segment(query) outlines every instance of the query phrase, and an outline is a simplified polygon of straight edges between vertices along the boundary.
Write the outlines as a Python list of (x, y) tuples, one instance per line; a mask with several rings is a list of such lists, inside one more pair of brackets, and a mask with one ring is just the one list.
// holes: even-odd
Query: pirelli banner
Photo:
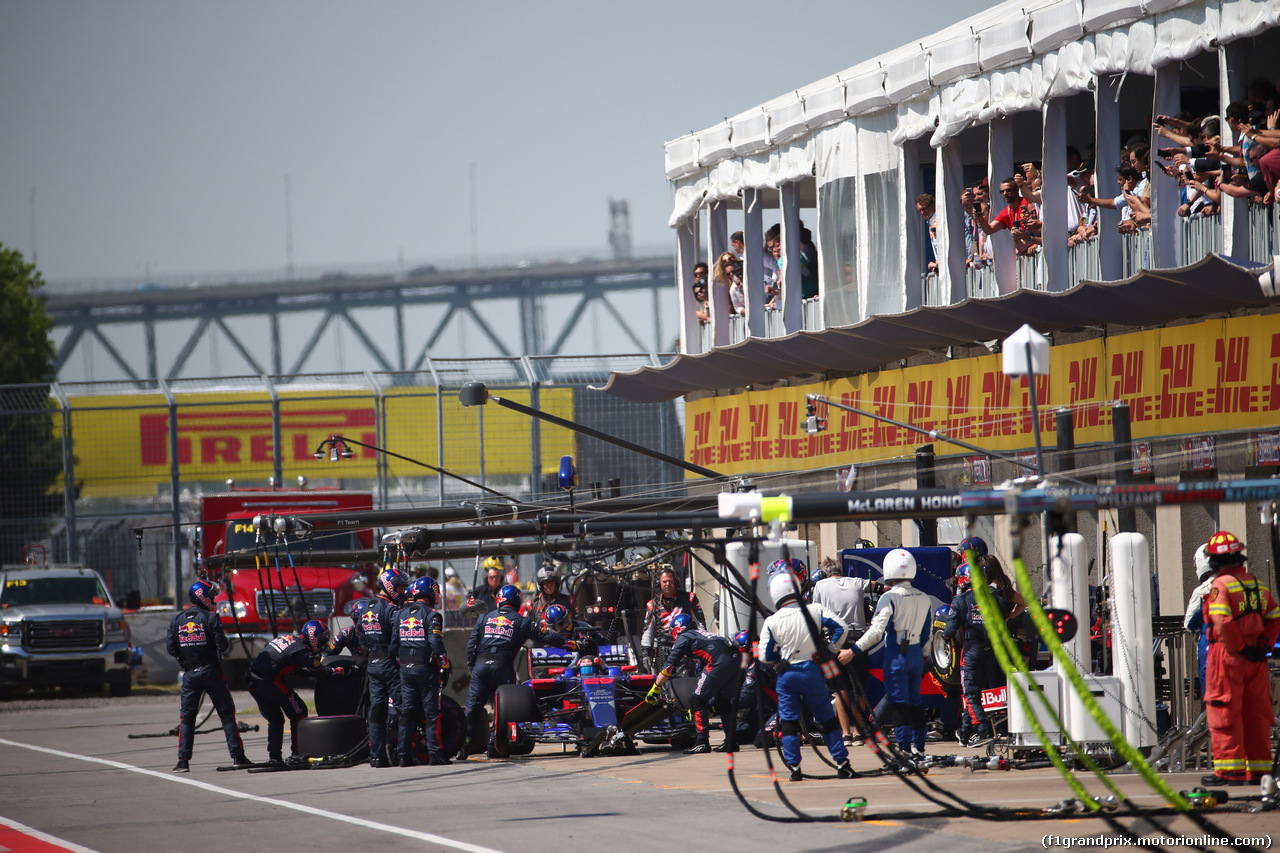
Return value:
[[(371, 393), (336, 389), (283, 390), (278, 393), (279, 446), (285, 478), (375, 478), (376, 451), (353, 446), (354, 457), (336, 465), (313, 456), (321, 441), (335, 433), (468, 476), (528, 476), (532, 467), (535, 419), (494, 406), (465, 409), (458, 404), (455, 391), (447, 391), (439, 407), (434, 390), (388, 388), (383, 395), (385, 432), (379, 435), (377, 398)], [(170, 410), (162, 394), (128, 394), (70, 397), (75, 475), (88, 496), (154, 494), (155, 484), (170, 480)], [(273, 472), (276, 449), (275, 408), (267, 392), (226, 390), (176, 395), (177, 463), (183, 481), (220, 481), (228, 478), (264, 485)], [(573, 433), (543, 423), (538, 439), (543, 470), (555, 470), (561, 455), (573, 453)], [(574, 418), (573, 388), (541, 388), (538, 406), (563, 418)], [(389, 471), (396, 477), (435, 477), (430, 470), (388, 456)], [(528, 388), (502, 389), (502, 396), (529, 404)]]
[[(1009, 453), (1035, 446), (1026, 379), (1005, 378), (999, 354), (924, 366), (890, 370), (806, 386), (774, 389), (691, 401), (686, 406), (685, 450), (688, 461), (728, 474), (763, 473), (841, 466), (904, 456), (929, 440), (918, 433), (838, 409), (821, 407), (817, 414), (827, 420), (827, 430), (812, 436), (805, 433), (806, 394), (814, 393), (924, 429), (933, 429), (991, 450)], [(1276, 427), (1280, 422), (1280, 315), (1219, 320), (1050, 347), (1051, 375), (1035, 379), (1043, 443), (1055, 444), (1056, 410), (1067, 406), (1072, 411), (1077, 445), (1110, 441), (1112, 404), (1117, 401), (1130, 405), (1133, 439)], [(940, 453), (961, 452), (941, 444)]]

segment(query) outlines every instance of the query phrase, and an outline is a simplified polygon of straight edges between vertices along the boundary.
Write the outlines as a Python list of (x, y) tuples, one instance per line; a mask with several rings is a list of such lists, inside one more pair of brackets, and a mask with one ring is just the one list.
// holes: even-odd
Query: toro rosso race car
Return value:
[(556, 648), (530, 648), (530, 671), (534, 677), (520, 684), (501, 685), (496, 692), (494, 709), (495, 749), (500, 755), (522, 755), (530, 753), (538, 742), (574, 746), (583, 757), (618, 750), (635, 751), (634, 740), (682, 749), (692, 744), (696, 735), (692, 724), (684, 713), (669, 705), (687, 707), (694, 679), (674, 679), (663, 687), (671, 703), (651, 707), (643, 701), (653, 683), (654, 675), (637, 673), (627, 660), (626, 645), (600, 645), (597, 656), (587, 657)]

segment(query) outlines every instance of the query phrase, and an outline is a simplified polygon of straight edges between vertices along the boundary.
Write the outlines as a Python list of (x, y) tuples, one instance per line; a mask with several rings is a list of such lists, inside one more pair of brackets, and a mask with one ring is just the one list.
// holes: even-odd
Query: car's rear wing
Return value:
[[(564, 667), (576, 665), (579, 655), (564, 649), (548, 647), (530, 649), (530, 665), (538, 667)], [(600, 645), (598, 655), (606, 666), (623, 666), (630, 663), (628, 656), (626, 643), (625, 644)]]

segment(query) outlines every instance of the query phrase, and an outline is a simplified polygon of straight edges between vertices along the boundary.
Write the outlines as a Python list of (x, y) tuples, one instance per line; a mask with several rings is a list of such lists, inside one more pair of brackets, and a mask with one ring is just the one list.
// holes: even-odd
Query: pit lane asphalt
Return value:
[[(781, 782), (783, 790), (796, 806), (813, 815), (835, 816), (850, 795), (867, 797), (869, 821), (813, 824), (775, 823), (751, 816), (731, 793), (723, 755), (684, 756), (662, 747), (646, 748), (641, 755), (583, 759), (554, 747), (540, 747), (530, 757), (499, 762), (476, 758), (446, 767), (373, 769), (369, 767), (254, 774), (213, 770), (229, 760), (215, 716), (203, 726), (215, 730), (197, 737), (191, 774), (173, 774), (176, 738), (128, 739), (129, 734), (164, 733), (177, 723), (177, 696), (160, 694), (124, 698), (78, 697), (0, 702), (0, 760), (7, 790), (0, 798), (0, 816), (101, 853), (195, 847), (222, 850), (491, 850), (558, 853), (668, 849), (683, 851), (943, 850), (953, 853), (1041, 849), (1044, 834), (1075, 838), (1116, 834), (1098, 818), (1001, 822), (936, 817), (936, 809), (893, 778)], [(928, 778), (978, 803), (1014, 807), (1051, 805), (1071, 794), (1055, 770), (982, 771), (940, 767)], [(738, 785), (759, 810), (787, 817), (768, 777), (762, 752), (749, 748), (737, 757)], [(1280, 838), (1280, 813), (1246, 814), (1218, 811), (1211, 818), (1232, 835)], [(264, 727), (243, 737), (251, 758), (265, 758), (265, 727), (248, 693), (236, 692), (239, 720)], [(1141, 835), (1202, 836), (1204, 830), (1182, 816), (1159, 819), (1162, 829), (1124, 818)], [(1161, 801), (1133, 774), (1117, 773), (1109, 777), (1144, 806)], [(833, 772), (813, 752), (805, 752), (804, 771), (825, 776)], [(870, 752), (858, 746), (852, 754), (855, 767), (867, 770), (877, 765)], [(1175, 789), (1192, 788), (1199, 773), (1167, 776)], [(920, 817), (879, 820), (875, 815), (919, 811)], [(940, 752), (974, 755), (979, 751), (932, 744)], [(1096, 794), (1106, 792), (1091, 779), (1085, 785)]]

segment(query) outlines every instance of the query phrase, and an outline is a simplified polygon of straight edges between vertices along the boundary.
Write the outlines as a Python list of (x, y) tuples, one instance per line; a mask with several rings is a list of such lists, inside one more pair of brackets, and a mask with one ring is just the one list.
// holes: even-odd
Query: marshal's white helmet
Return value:
[(1202, 544), (1196, 550), (1194, 556), (1194, 563), (1198, 580), (1202, 582), (1215, 570), (1210, 564), (1207, 552), (1207, 544)]
[(909, 581), (915, 578), (917, 570), (916, 560), (909, 552), (903, 549), (894, 549), (885, 556), (883, 563), (883, 576), (886, 581), (901, 580)]
[(779, 572), (772, 577), (769, 582), (769, 591), (776, 607), (781, 607), (785, 598), (798, 598), (800, 593), (795, 577), (789, 572)]

